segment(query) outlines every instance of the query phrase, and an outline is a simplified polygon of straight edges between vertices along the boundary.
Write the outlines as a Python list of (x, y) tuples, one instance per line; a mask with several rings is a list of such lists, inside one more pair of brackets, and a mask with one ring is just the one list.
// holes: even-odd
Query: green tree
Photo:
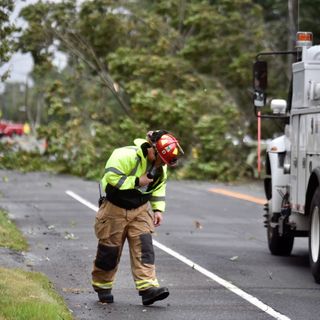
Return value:
[[(21, 15), (28, 23), (19, 40), (20, 50), (31, 53), (35, 63), (32, 75), (35, 85), (34, 90), (42, 97), (44, 126), (40, 127), (40, 134), (47, 137), (49, 144), (48, 152), (52, 159), (56, 159), (66, 171), (91, 176), (90, 167), (101, 168), (107, 154), (117, 145), (131, 143), (131, 139), (151, 129), (160, 128), (171, 130), (181, 138), (183, 147), (186, 151), (184, 176), (231, 180), (241, 173), (235, 169), (241, 162), (241, 139), (247, 129), (243, 124), (245, 119), (249, 125), (253, 120), (250, 97), (248, 93), (251, 83), (251, 62), (256, 52), (262, 48), (263, 30), (263, 12), (260, 6), (249, 0), (237, 0), (201, 1), (197, 0), (121, 1), (104, 0), (84, 1), (78, 10), (75, 1), (67, 0), (60, 3), (42, 2), (29, 6), (22, 10)], [(69, 65), (59, 74), (52, 64), (53, 56), (52, 46), (67, 54)]]
[[(14, 9), (14, 0), (5, 0), (0, 2), (0, 61), (0, 68), (6, 62), (10, 59), (10, 57), (14, 50), (13, 47), (13, 42), (12, 35), (16, 30), (15, 26), (10, 21), (10, 15)], [(1, 77), (1, 81), (4, 81), (8, 76), (9, 74), (7, 70)]]
[(19, 122), (24, 122), (27, 120), (25, 110), (25, 88), (24, 84), (18, 83), (6, 83), (5, 87), (5, 91), (0, 95), (0, 103), (2, 114), (4, 119), (8, 119)]

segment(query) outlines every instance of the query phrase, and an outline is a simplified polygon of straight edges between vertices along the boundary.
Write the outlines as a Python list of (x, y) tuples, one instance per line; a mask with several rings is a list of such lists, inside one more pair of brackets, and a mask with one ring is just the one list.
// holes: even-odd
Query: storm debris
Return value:
[(203, 227), (199, 221), (195, 220), (194, 223), (196, 229), (202, 229)]
[(62, 291), (67, 293), (71, 293), (78, 294), (86, 292), (87, 290), (83, 288), (63, 288)]
[(64, 238), (67, 240), (76, 240), (79, 238), (77, 237), (72, 233), (70, 233), (66, 231), (65, 234)]

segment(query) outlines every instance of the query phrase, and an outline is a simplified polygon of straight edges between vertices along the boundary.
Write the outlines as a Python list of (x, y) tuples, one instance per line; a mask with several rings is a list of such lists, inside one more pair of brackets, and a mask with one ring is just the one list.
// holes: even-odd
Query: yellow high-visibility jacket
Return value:
[(150, 146), (146, 139), (134, 139), (135, 146), (129, 146), (115, 149), (105, 165), (105, 173), (101, 181), (102, 188), (106, 191), (106, 197), (108, 201), (120, 207), (127, 209), (134, 209), (150, 201), (151, 206), (154, 211), (160, 211), (164, 212), (165, 208), (165, 199), (167, 175), (167, 165), (158, 168), (153, 182), (145, 187), (140, 187), (138, 184), (138, 178), (144, 174), (145, 174), (152, 164), (147, 159), (147, 149)]

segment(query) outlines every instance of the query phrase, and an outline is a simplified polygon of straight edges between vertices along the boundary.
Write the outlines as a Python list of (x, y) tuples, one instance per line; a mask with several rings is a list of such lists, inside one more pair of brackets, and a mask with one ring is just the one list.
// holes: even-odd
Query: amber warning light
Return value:
[(303, 47), (307, 46), (308, 47), (312, 46), (313, 42), (313, 36), (312, 32), (297, 32), (296, 39), (296, 47)]

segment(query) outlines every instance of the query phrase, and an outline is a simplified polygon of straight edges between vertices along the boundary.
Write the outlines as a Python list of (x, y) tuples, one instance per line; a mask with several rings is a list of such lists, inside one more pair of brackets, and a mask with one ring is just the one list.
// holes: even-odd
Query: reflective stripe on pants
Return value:
[(113, 283), (114, 282), (107, 282), (103, 283), (97, 282), (92, 281), (92, 285), (96, 291), (108, 289), (112, 289)]
[(153, 280), (137, 280), (135, 281), (136, 289), (139, 290), (143, 290), (147, 289), (151, 287), (159, 287), (159, 284), (157, 279)]

